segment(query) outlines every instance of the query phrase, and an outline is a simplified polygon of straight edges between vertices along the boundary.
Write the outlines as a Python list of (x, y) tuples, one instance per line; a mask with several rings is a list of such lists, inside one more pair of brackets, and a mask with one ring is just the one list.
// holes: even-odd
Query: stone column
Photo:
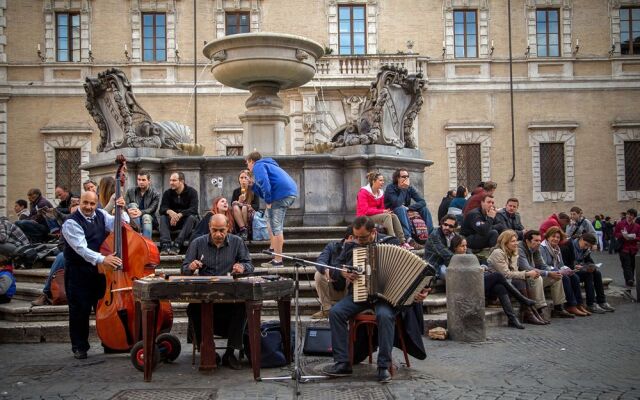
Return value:
[(243, 146), (245, 155), (255, 150), (259, 151), (262, 155), (287, 155), (285, 131), (285, 127), (289, 122), (289, 118), (283, 111), (283, 103), (277, 94), (279, 90), (279, 85), (266, 82), (261, 82), (250, 86), (251, 96), (246, 102), (247, 111), (239, 116), (243, 124)]
[(484, 341), (486, 337), (485, 318), (485, 304), (483, 271), (475, 255), (453, 255), (447, 270), (447, 285), (446, 289), (447, 305), (447, 327), (449, 335), (453, 340), (471, 342)]

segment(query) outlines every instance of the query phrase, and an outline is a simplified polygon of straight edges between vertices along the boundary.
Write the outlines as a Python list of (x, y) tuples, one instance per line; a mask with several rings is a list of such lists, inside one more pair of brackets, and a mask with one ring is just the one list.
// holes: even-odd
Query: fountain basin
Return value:
[(324, 55), (323, 47), (316, 42), (300, 36), (277, 33), (247, 33), (227, 36), (207, 44), (203, 50), (204, 55), (212, 61), (212, 72), (215, 78), (224, 85), (240, 89), (248, 90), (253, 86), (267, 83), (278, 86), (280, 90), (288, 89), (300, 86), (312, 79), (316, 71), (316, 60)]

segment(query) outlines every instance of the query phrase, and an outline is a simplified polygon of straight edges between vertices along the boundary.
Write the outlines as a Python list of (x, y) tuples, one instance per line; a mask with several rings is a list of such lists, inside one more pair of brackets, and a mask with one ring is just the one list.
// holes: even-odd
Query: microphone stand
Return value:
[(294, 397), (297, 398), (300, 394), (299, 384), (310, 380), (323, 379), (328, 379), (329, 377), (325, 375), (302, 375), (303, 372), (301, 368), (300, 361), (301, 344), (300, 340), (301, 330), (300, 326), (301, 322), (299, 311), (299, 269), (307, 265), (312, 266), (321, 266), (326, 268), (349, 272), (362, 272), (357, 268), (345, 265), (341, 267), (335, 267), (319, 263), (312, 262), (299, 258), (277, 253), (267, 250), (263, 250), (263, 253), (271, 255), (279, 256), (283, 258), (293, 260), (295, 268), (295, 313), (294, 360), (294, 368), (290, 376), (268, 377), (260, 378), (260, 381), (270, 381), (292, 380), (295, 382), (294, 387)]

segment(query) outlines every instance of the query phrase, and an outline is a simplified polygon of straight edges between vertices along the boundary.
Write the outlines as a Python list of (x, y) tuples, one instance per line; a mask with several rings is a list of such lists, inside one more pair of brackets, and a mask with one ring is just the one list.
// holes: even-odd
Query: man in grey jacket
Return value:
[(160, 194), (151, 185), (151, 177), (149, 172), (141, 171), (137, 175), (137, 186), (133, 188), (128, 189), (125, 196), (125, 201), (128, 213), (132, 221), (136, 223), (142, 230), (142, 234), (146, 237), (151, 238), (152, 234), (152, 229), (158, 227), (158, 222), (156, 216), (160, 201)]
[(554, 307), (552, 311), (552, 317), (569, 318), (574, 318), (573, 314), (566, 311), (563, 306), (566, 301), (565, 295), (562, 283), (562, 276), (560, 272), (556, 271), (552, 271), (550, 267), (545, 264), (539, 250), (541, 242), (541, 236), (538, 230), (529, 230), (524, 235), (523, 241), (519, 242), (518, 255), (518, 266), (521, 271), (538, 270), (542, 279), (542, 285), (539, 284), (540, 280), (528, 280), (531, 296), (536, 302), (536, 307), (542, 316), (542, 308), (547, 306), (544, 294), (544, 287), (550, 287)]
[(508, 229), (514, 230), (518, 236), (518, 240), (523, 240), (524, 227), (521, 221), (520, 214), (518, 213), (519, 201), (517, 198), (509, 198), (506, 203), (505, 207), (496, 212), (494, 227), (500, 233)]

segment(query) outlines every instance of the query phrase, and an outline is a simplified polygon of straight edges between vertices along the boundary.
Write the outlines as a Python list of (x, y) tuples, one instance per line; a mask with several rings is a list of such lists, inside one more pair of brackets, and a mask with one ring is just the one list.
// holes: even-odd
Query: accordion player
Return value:
[(353, 266), (363, 272), (353, 283), (353, 299), (355, 303), (379, 299), (386, 300), (392, 307), (407, 306), (414, 302), (414, 297), (429, 285), (435, 275), (435, 269), (423, 259), (409, 251), (396, 245), (384, 244), (371, 244), (365, 247), (361, 247), (353, 249)]

